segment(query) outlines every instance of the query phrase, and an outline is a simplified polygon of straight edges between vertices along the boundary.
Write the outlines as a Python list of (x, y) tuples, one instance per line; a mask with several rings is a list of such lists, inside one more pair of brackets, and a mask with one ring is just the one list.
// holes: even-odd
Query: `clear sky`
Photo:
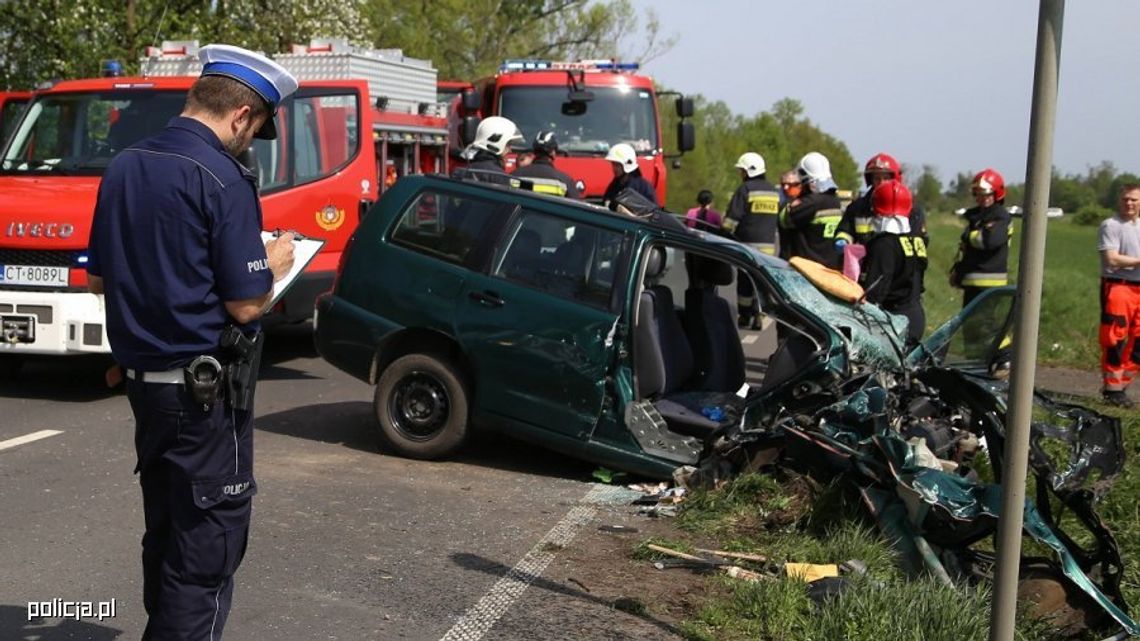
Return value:
[[(884, 150), (910, 166), (935, 165), (945, 183), (959, 171), (995, 166), (1010, 182), (1024, 181), (1039, 0), (830, 0), (824, 1), (714, 0), (632, 0), (639, 11), (653, 7), (665, 32), (681, 36), (675, 48), (644, 65), (643, 71), (671, 88), (725, 102), (736, 114), (750, 115), (767, 110), (779, 99), (790, 96), (803, 102), (807, 118), (845, 142), (860, 166), (873, 154)], [(1137, 104), (1140, 93), (1140, 0), (1089, 0), (1066, 2), (1053, 165), (1066, 173), (1081, 173), (1107, 159), (1120, 170), (1140, 174), (1140, 127)]]

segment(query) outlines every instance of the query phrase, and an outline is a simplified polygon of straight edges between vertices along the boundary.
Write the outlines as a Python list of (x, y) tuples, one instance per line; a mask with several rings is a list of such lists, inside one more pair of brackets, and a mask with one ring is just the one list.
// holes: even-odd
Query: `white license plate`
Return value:
[(51, 267), (40, 266), (6, 265), (0, 264), (0, 285), (33, 286), (51, 286), (66, 287), (69, 282), (69, 268), (55, 266)]

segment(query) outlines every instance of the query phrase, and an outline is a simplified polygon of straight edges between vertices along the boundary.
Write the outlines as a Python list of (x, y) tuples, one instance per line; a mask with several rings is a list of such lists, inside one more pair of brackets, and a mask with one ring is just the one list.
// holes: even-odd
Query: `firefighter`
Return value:
[(512, 181), (504, 169), (503, 157), (509, 149), (511, 141), (524, 140), (514, 123), (509, 119), (498, 116), (490, 116), (481, 121), (476, 131), (475, 139), (463, 152), (463, 158), (468, 161), (468, 165), (453, 172), (454, 177), (477, 181), (517, 186), (517, 181)]
[(605, 190), (603, 198), (607, 206), (612, 210), (616, 210), (615, 198), (624, 189), (631, 189), (658, 205), (655, 189), (642, 175), (638, 165), (636, 153), (631, 145), (624, 143), (620, 143), (611, 147), (605, 158), (611, 165), (614, 177)]
[[(958, 259), (951, 268), (950, 281), (952, 286), (963, 289), (963, 308), (986, 289), (1008, 285), (1008, 266), (1009, 244), (1012, 230), (1010, 213), (1004, 207), (1005, 189), (1003, 177), (994, 169), (988, 168), (976, 174), (972, 182), (972, 193), (977, 206), (966, 211), (967, 226), (961, 234)], [(991, 330), (1000, 331), (997, 318), (974, 325), (964, 333), (968, 348), (976, 353), (984, 348), (993, 337)], [(989, 366), (992, 373), (1000, 377), (1008, 376), (1011, 357), (1011, 337), (1004, 336)]]
[(1125, 392), (1140, 367), (1140, 183), (1122, 186), (1117, 215), (1102, 222), (1099, 232), (1098, 249), (1101, 255), (1101, 305), (1102, 311), (1099, 337), (1102, 350), (1103, 397), (1105, 402), (1122, 407), (1133, 407), (1134, 403)]
[(554, 166), (554, 159), (558, 149), (558, 141), (553, 131), (539, 131), (532, 142), (533, 157), (532, 161), (524, 166), (519, 166), (511, 175), (528, 179), (533, 185), (533, 191), (576, 199), (580, 199), (581, 195), (575, 184), (574, 179)]
[(800, 256), (822, 264), (833, 269), (840, 269), (842, 265), (842, 247), (837, 247), (838, 228), (842, 218), (841, 204), (836, 193), (838, 188), (832, 179), (829, 160), (819, 152), (809, 152), (798, 163), (797, 172), (803, 185), (803, 192), (799, 198), (791, 202), (780, 217), (781, 238), (787, 241), (788, 256)]
[[(780, 182), (781, 201), (778, 221), (782, 230), (787, 215), (787, 211), (793, 203), (797, 203), (803, 188), (802, 182), (797, 171), (794, 169), (781, 173)], [(787, 261), (791, 256), (789, 242), (779, 242), (779, 256)]]
[(231, 605), (235, 574), (246, 549), (254, 494), (252, 385), (262, 344), (257, 321), (270, 301), (274, 282), (288, 274), (293, 262), (293, 235), (288, 232), (265, 244), (261, 239), (262, 216), (255, 177), (235, 159), (256, 139), (275, 139), (275, 110), (297, 87), (297, 80), (276, 62), (237, 47), (210, 45), (199, 50), (204, 70), (189, 91), (183, 112), (157, 134), (132, 144), (115, 156), (103, 175), (94, 212), (87, 264), (90, 291), (105, 294), (108, 334), (113, 357), (126, 369), (128, 398), (135, 420), (135, 445), (146, 529), (142, 538), (143, 602), (148, 617), (143, 639), (220, 639)]
[(905, 316), (908, 320), (907, 345), (912, 347), (920, 341), (925, 328), (925, 316), (921, 301), (920, 285), (927, 260), (925, 244), (921, 236), (911, 229), (909, 215), (912, 210), (912, 195), (902, 180), (887, 179), (872, 190), (870, 234), (865, 240), (866, 252), (859, 280), (865, 291), (866, 300), (878, 305), (888, 312)]
[[(872, 191), (885, 180), (902, 180), (902, 168), (894, 157), (885, 153), (880, 153), (867, 160), (864, 171), (864, 178), (867, 190), (846, 208), (840, 228), (841, 234), (847, 234), (843, 238), (855, 243), (865, 244), (872, 234), (871, 227), (874, 217), (871, 207)], [(912, 233), (919, 234), (924, 238), (924, 242), (928, 243), (924, 211), (916, 203), (909, 215), (909, 223)]]
[[(739, 241), (767, 255), (776, 255), (780, 192), (766, 180), (766, 162), (759, 153), (748, 152), (741, 155), (733, 167), (738, 169), (742, 183), (733, 194), (725, 213), (724, 226)], [(738, 326), (742, 328), (753, 327), (758, 320), (759, 308), (751, 279), (739, 271), (737, 279)]]

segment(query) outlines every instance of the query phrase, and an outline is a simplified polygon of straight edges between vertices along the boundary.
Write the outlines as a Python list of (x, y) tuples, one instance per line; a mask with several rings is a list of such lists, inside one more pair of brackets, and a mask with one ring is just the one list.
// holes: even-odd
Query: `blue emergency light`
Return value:
[(123, 68), (121, 63), (117, 60), (111, 59), (112, 60), (107, 60), (103, 63), (102, 74), (103, 77), (119, 77), (123, 76)]
[(595, 67), (600, 70), (627, 71), (638, 71), (640, 66), (639, 63), (630, 62), (620, 63), (608, 63), (603, 62), (595, 64)]
[(547, 70), (551, 68), (551, 62), (547, 60), (527, 59), (510, 59), (505, 61), (500, 67), (500, 72), (515, 71)]

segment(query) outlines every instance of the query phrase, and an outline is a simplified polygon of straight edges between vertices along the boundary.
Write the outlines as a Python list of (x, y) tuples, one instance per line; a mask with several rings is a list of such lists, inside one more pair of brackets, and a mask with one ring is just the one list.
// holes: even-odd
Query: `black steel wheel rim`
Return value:
[(389, 398), (388, 410), (393, 426), (403, 437), (416, 441), (427, 441), (438, 435), (443, 429), (450, 415), (451, 400), (446, 387), (440, 379), (430, 373), (422, 371), (414, 371), (403, 377), (397, 382)]

